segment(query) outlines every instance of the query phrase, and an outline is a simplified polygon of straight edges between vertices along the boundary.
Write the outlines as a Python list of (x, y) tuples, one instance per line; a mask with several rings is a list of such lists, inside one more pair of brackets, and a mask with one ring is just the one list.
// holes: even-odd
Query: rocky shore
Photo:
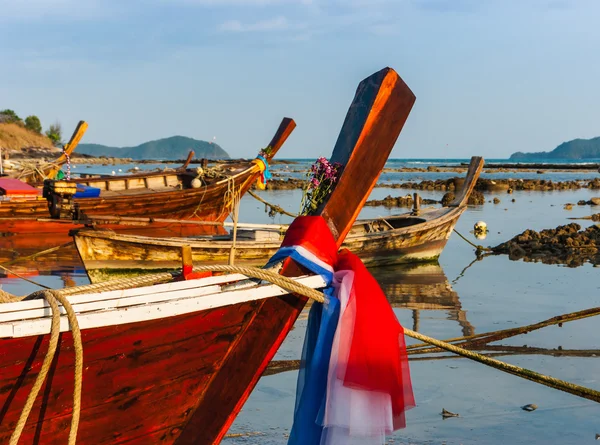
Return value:
[[(479, 178), (475, 186), (475, 190), (492, 192), (493, 191), (505, 191), (510, 193), (515, 190), (526, 190), (539, 191), (589, 189), (600, 189), (600, 178), (582, 181), (556, 181), (540, 179), (510, 179), (494, 180)], [(392, 183), (393, 184), (381, 183), (377, 185), (378, 187), (425, 190), (454, 191), (462, 185), (464, 179), (456, 177), (444, 180), (440, 179), (436, 180), (424, 180), (420, 182)]]
[(597, 224), (582, 230), (581, 226), (577, 222), (555, 228), (539, 231), (527, 230), (508, 241), (493, 248), (493, 252), (499, 254), (508, 254), (511, 260), (523, 260), (527, 262), (541, 262), (547, 264), (563, 264), (573, 268), (589, 262), (595, 265), (600, 265), (600, 228)]

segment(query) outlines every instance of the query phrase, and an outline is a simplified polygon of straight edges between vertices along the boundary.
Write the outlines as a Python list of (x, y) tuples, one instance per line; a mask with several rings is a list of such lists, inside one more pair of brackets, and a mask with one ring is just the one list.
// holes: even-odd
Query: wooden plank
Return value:
[[(220, 292), (218, 287), (210, 287), (203, 290), (195, 289), (170, 293), (172, 298), (166, 301), (164, 295), (155, 293), (142, 297), (119, 300), (101, 301), (74, 305), (74, 309), (78, 314), (78, 322), (81, 329), (90, 329), (145, 321), (177, 316), (246, 302), (259, 300), (287, 294), (285, 290), (275, 285), (264, 285), (253, 289), (244, 289), (236, 291)], [(6, 313), (7, 320), (0, 323), (0, 338), (10, 338), (49, 334), (51, 325), (51, 314), (49, 310), (37, 310)], [(297, 280), (301, 283), (313, 288), (323, 287), (324, 284), (321, 277), (310, 276)], [(67, 318), (64, 314), (60, 320), (60, 331), (65, 332), (71, 329)]]

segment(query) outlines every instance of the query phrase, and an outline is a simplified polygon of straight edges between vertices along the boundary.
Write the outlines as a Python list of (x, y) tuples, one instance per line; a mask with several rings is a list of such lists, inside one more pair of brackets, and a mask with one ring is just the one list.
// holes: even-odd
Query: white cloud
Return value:
[(289, 29), (290, 25), (287, 19), (283, 15), (275, 18), (256, 22), (254, 23), (243, 23), (238, 20), (230, 20), (219, 25), (218, 29), (225, 32), (260, 32), (279, 31)]

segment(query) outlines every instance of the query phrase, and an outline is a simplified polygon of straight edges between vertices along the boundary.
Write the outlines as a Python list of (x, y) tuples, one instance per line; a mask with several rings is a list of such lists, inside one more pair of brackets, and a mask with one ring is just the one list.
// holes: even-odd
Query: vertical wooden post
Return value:
[(414, 331), (419, 332), (420, 326), (420, 314), (419, 309), (413, 309), (412, 313), (413, 323), (413, 329)]
[(421, 198), (418, 194), (418, 193), (415, 192), (413, 195), (413, 209), (412, 214), (416, 216), (420, 215)]
[(183, 245), (181, 248), (182, 270), (182, 273), (184, 280), (188, 279), (192, 273), (193, 267), (192, 249), (190, 245)]

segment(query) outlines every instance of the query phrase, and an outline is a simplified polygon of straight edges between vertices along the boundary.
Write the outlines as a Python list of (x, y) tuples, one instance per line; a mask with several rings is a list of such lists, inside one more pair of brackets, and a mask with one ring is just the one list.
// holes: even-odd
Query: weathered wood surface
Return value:
[(469, 197), (473, 190), (476, 184), (478, 178), (484, 166), (484, 161), (482, 157), (472, 157), (469, 165), (463, 187), (456, 197), (450, 205), (456, 207), (465, 205), (468, 201)]
[[(181, 246), (187, 244), (192, 247), (193, 261), (197, 264), (227, 264), (232, 243), (230, 238), (219, 241), (226, 236), (213, 237), (202, 239), (169, 237), (165, 238), (129, 235), (100, 230), (77, 230), (74, 237), (78, 252), (92, 282), (102, 282), (113, 275), (126, 276), (133, 276), (158, 270), (172, 270), (181, 268)], [(465, 207), (423, 211), (420, 218), (412, 218), (410, 214), (365, 222), (357, 222), (347, 236), (342, 246), (354, 252), (368, 265), (384, 265), (415, 262), (434, 261), (441, 253), (455, 225)], [(281, 242), (247, 241), (238, 239), (236, 246), (236, 264), (251, 265), (259, 265), (275, 253)], [(412, 225), (402, 227), (401, 220), (405, 220)], [(396, 223), (401, 227), (392, 229)]]
[[(258, 301), (247, 301), (210, 310), (118, 326), (83, 330), (84, 366), (82, 416), (78, 436), (80, 443), (103, 444), (208, 444), (219, 443), (302, 309), (306, 299), (287, 294)], [(361, 134), (350, 144), (338, 144), (332, 156), (348, 160), (337, 187), (322, 211), (340, 245), (377, 179), (414, 101), (414, 96), (394, 71), (388, 68), (377, 73), (361, 83), (347, 119)], [(47, 382), (26, 427), (22, 443), (65, 444), (69, 419), (73, 355), (69, 332), (62, 334), (61, 345)], [(33, 379), (39, 369), (47, 337), (26, 337), (0, 340), (0, 442), (4, 442), (11, 432)], [(289, 259), (284, 266), (284, 275), (299, 275), (299, 270)]]

